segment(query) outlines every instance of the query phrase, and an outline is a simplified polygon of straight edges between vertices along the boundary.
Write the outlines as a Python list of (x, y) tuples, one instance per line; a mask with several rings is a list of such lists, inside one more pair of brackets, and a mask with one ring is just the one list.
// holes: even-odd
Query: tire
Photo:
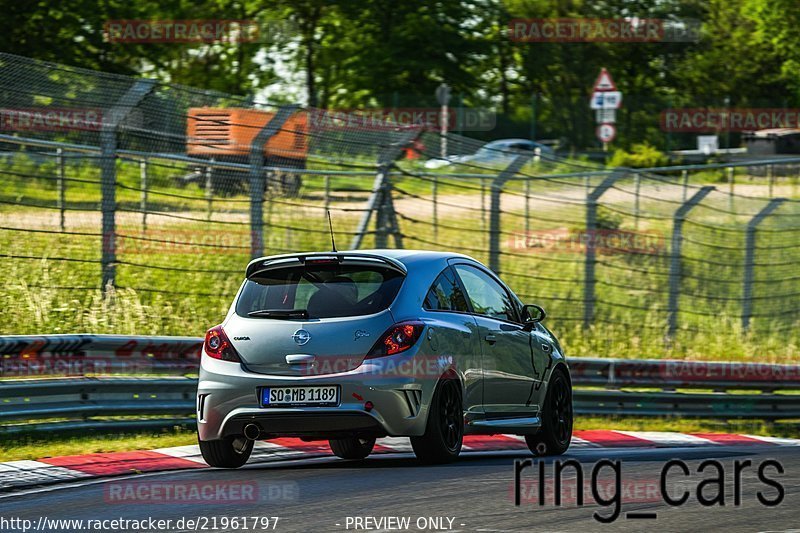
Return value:
[(565, 371), (558, 367), (553, 373), (548, 385), (547, 394), (542, 412), (542, 427), (536, 434), (525, 436), (526, 442), (531, 452), (540, 456), (562, 455), (569, 447), (572, 435), (573, 419), (572, 394), (571, 386)]
[(376, 439), (374, 438), (365, 439), (361, 438), (347, 438), (343, 439), (330, 439), (329, 444), (334, 454), (342, 459), (355, 460), (360, 460), (366, 458), (372, 451), (374, 447)]
[(428, 416), (425, 434), (419, 437), (411, 437), (411, 444), (416, 457), (425, 464), (438, 464), (451, 462), (457, 459), (460, 453), (463, 441), (464, 425), (461, 388), (456, 380), (451, 378), (441, 381), (434, 394)]
[(203, 441), (198, 439), (200, 450), (203, 458), (209, 466), (223, 468), (238, 468), (245, 464), (251, 455), (254, 445), (254, 441), (246, 439), (242, 436), (232, 436), (217, 440)]

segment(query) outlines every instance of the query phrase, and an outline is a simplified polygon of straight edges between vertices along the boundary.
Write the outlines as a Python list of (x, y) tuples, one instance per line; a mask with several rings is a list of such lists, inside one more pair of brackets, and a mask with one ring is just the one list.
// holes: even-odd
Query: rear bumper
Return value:
[[(433, 372), (429, 375), (390, 375), (376, 368), (376, 364), (397, 368), (397, 363), (415, 356), (406, 353), (380, 359), (380, 363), (367, 361), (359, 367), (349, 372), (316, 376), (276, 376), (249, 372), (239, 364), (202, 357), (197, 396), (198, 435), (201, 440), (215, 440), (231, 435), (241, 435), (243, 426), (251, 422), (258, 424), (265, 436), (293, 436), (329, 438), (347, 435), (386, 436), (418, 436), (424, 434), (428, 408), (440, 374)], [(263, 387), (310, 386), (315, 385), (338, 385), (340, 389), (340, 404), (335, 407), (301, 407), (261, 408), (256, 390)], [(368, 411), (365, 407), (366, 402), (371, 402), (374, 407)]]
[(224, 436), (231, 435), (241, 435), (245, 425), (253, 423), (259, 426), (263, 432), (260, 438), (271, 438), (279, 436), (304, 437), (323, 437), (327, 438), (352, 436), (357, 435), (379, 437), (387, 434), (375, 418), (364, 412), (344, 412), (338, 412), (258, 413), (233, 415), (224, 426)]

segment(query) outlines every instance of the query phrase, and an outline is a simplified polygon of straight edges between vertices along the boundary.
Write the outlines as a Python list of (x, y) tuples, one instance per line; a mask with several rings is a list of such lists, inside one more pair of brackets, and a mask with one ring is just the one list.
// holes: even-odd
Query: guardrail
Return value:
[[(0, 421), (4, 433), (92, 429), (115, 430), (194, 425), (196, 378), (202, 339), (191, 337), (134, 337), (109, 335), (0, 336)], [(576, 413), (581, 415), (655, 417), (666, 416), (724, 419), (740, 418), (770, 420), (800, 418), (800, 365), (664, 360), (633, 360), (590, 358), (570, 358)]]

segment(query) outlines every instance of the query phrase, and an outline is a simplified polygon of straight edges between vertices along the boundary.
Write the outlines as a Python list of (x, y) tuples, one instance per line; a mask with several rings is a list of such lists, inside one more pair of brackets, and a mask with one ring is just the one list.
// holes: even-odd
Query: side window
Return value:
[(436, 279), (427, 293), (423, 306), (426, 310), (454, 311), (467, 312), (468, 308), (465, 297), (450, 267), (447, 267)]
[(498, 319), (516, 322), (517, 318), (514, 306), (507, 291), (490, 276), (478, 268), (463, 264), (454, 266), (464, 286), (475, 313)]

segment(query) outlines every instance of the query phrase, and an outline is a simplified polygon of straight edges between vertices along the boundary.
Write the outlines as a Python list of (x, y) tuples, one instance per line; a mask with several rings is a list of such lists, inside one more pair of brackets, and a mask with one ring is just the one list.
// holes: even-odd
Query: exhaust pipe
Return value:
[(249, 423), (243, 428), (244, 435), (247, 439), (252, 440), (257, 440), (261, 433), (261, 429), (258, 425), (253, 423)]

